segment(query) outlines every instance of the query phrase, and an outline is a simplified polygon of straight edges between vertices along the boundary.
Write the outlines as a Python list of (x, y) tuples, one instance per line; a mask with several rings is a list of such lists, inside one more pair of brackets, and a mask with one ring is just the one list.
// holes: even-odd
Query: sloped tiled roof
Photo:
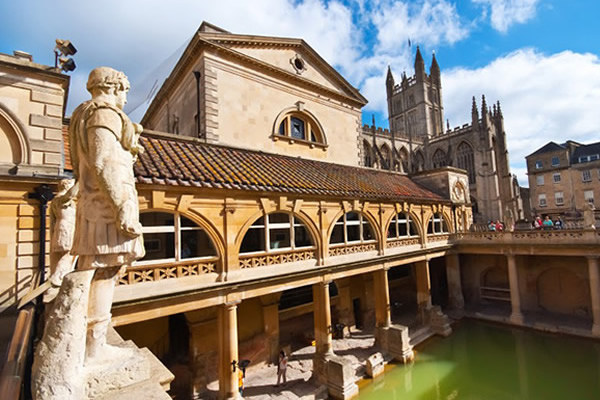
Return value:
[(229, 147), (210, 145), (191, 140), (150, 135), (145, 135), (140, 138), (140, 143), (145, 149), (134, 168), (138, 183), (211, 188), (217, 188), (286, 193), (369, 200), (396, 201), (412, 200), (433, 201), (449, 201), (418, 185), (405, 175), (395, 173), (329, 163)]
[(579, 157), (592, 155), (596, 155), (600, 154), (600, 142), (590, 143), (592, 144), (583, 145), (579, 146), (574, 150), (570, 161), (574, 164), (579, 162)]
[(534, 152), (525, 157), (527, 158), (535, 155), (562, 150), (562, 151), (566, 150), (566, 146), (558, 144), (552, 141), (551, 141)]

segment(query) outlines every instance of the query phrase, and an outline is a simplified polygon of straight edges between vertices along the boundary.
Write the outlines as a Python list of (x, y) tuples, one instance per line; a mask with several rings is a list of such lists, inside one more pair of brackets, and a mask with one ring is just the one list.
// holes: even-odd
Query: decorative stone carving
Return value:
[(73, 237), (75, 226), (75, 198), (78, 192), (78, 187), (73, 179), (66, 179), (59, 182), (57, 193), (50, 205), (50, 276), (49, 280), (52, 285), (44, 295), (44, 302), (48, 303), (54, 299), (57, 294), (65, 275), (73, 270), (74, 266), (74, 256), (70, 254), (73, 242)]
[[(73, 170), (79, 189), (75, 217), (75, 226), (71, 254), (78, 256), (77, 271), (67, 274), (50, 311), (42, 339), (37, 346), (32, 374), (33, 400), (81, 399), (107, 397), (118, 398), (134, 386), (149, 381), (151, 371), (148, 356), (134, 346), (114, 346), (107, 344), (107, 333), (111, 319), (111, 309), (115, 284), (122, 270), (133, 261), (143, 257), (144, 251), (133, 170), (133, 164), (139, 151), (138, 138), (142, 130), (141, 126), (131, 122), (123, 110), (129, 85), (125, 74), (107, 67), (98, 67), (91, 72), (87, 83), (92, 99), (83, 103), (74, 111), (69, 132)], [(66, 191), (56, 203), (56, 212), (64, 229), (68, 229), (66, 221), (73, 216), (60, 205), (71, 202), (73, 192)], [(53, 240), (63, 255), (70, 240), (69, 234), (58, 230)], [(150, 398), (168, 397), (160, 386), (155, 386), (157, 397)]]
[(583, 207), (583, 215), (584, 229), (596, 229), (595, 226), (596, 221), (594, 212), (595, 208), (593, 204), (588, 202), (586, 202)]
[(505, 225), (504, 229), (509, 232), (513, 232), (514, 230), (515, 223), (512, 211), (508, 206), (505, 211), (504, 218)]

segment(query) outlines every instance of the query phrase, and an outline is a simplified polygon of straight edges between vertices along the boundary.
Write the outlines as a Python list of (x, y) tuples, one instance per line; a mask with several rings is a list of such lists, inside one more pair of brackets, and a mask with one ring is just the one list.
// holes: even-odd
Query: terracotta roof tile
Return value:
[(209, 145), (182, 139), (145, 135), (139, 140), (145, 150), (134, 167), (138, 183), (215, 188), (219, 188), (288, 193), (334, 197), (355, 198), (365, 200), (400, 201), (406, 200), (449, 201), (420, 186), (405, 175), (378, 170), (348, 166), (222, 146)]

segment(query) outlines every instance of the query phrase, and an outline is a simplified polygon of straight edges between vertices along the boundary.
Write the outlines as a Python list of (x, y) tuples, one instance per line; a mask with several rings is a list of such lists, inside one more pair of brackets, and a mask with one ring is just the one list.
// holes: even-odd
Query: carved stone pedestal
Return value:
[(394, 324), (387, 328), (385, 332), (387, 333), (387, 348), (383, 348), (381, 349), (391, 355), (394, 359), (403, 363), (406, 363), (414, 359), (414, 354), (412, 346), (410, 344), (409, 330), (406, 326)]
[(344, 400), (352, 398), (358, 395), (359, 389), (355, 382), (355, 372), (350, 362), (342, 357), (334, 355), (330, 355), (327, 360), (327, 381), (328, 391), (331, 398)]

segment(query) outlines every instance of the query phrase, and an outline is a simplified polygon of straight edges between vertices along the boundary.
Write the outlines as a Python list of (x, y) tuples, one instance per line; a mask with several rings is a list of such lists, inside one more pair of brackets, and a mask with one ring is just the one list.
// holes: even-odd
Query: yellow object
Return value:
[(316, 346), (316, 340), (313, 340), (311, 343), (312, 346)]

